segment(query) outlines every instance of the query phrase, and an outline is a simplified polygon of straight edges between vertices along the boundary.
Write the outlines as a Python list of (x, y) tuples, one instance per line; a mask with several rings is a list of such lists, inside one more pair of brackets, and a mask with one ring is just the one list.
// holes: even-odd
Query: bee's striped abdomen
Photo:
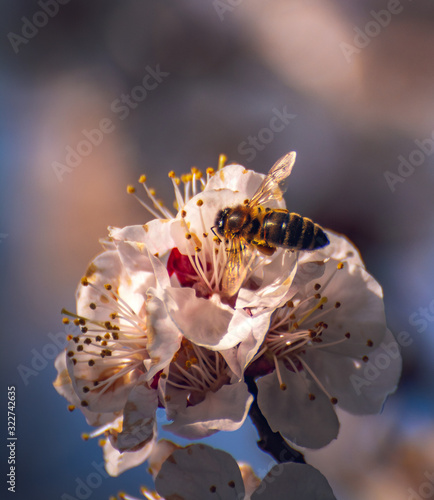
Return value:
[(271, 211), (265, 215), (261, 232), (261, 239), (265, 240), (269, 246), (278, 246), (290, 249), (311, 250), (325, 246), (329, 241), (321, 226), (314, 223), (311, 219), (302, 217), (297, 214), (284, 211)]

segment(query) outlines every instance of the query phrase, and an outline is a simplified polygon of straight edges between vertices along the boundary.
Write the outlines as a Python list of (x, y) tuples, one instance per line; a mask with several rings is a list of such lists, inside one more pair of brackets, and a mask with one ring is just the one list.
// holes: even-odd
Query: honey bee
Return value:
[(281, 200), (285, 189), (283, 184), (290, 174), (296, 158), (296, 152), (289, 152), (275, 163), (252, 198), (237, 206), (224, 208), (218, 212), (215, 222), (218, 234), (224, 238), (226, 242), (230, 244), (228, 259), (222, 278), (222, 291), (229, 296), (233, 296), (239, 289), (247, 274), (249, 267), (249, 258), (252, 254), (251, 249), (255, 248), (266, 255), (272, 255), (278, 247), (291, 250), (313, 250), (329, 245), (329, 240), (321, 226), (315, 223), (310, 219), (284, 209), (277, 209), (265, 208), (263, 204), (275, 200)]

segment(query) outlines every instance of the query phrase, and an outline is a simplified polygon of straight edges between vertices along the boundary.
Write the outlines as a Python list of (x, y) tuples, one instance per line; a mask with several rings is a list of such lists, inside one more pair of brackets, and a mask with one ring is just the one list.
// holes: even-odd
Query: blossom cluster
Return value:
[[(65, 312), (64, 322), (75, 321), (82, 333), (69, 339), (68, 348), (55, 359), (58, 376), (54, 384), (57, 391), (69, 401), (71, 410), (79, 407), (90, 425), (96, 428), (89, 437), (104, 435), (104, 454), (108, 472), (114, 476), (147, 460), (157, 440), (157, 408), (164, 409), (168, 423), (164, 426), (175, 435), (199, 440), (221, 430), (232, 431), (243, 425), (253, 400), (244, 380), (245, 376), (255, 378), (258, 389), (257, 404), (273, 430), (295, 445), (310, 448), (323, 447), (337, 437), (340, 425), (335, 411), (336, 405), (354, 414), (378, 413), (387, 395), (394, 391), (400, 372), (400, 357), (394, 357), (378, 379), (365, 379), (365, 371), (394, 339), (386, 326), (381, 287), (366, 270), (357, 249), (344, 237), (327, 229), (328, 245), (313, 251), (296, 251), (279, 248), (269, 256), (252, 248), (243, 280), (236, 294), (228, 295), (221, 283), (231, 255), (226, 242), (213, 232), (217, 214), (223, 209), (250, 200), (265, 177), (240, 165), (228, 165), (202, 174), (196, 169), (178, 179), (172, 171), (169, 175), (174, 187), (177, 213), (173, 214), (159, 202), (143, 175), (140, 179), (150, 202), (139, 200), (155, 217), (144, 225), (109, 228), (109, 238), (103, 242), (103, 251), (91, 262), (77, 290), (77, 313)], [(284, 210), (284, 201), (270, 200), (268, 208)]]

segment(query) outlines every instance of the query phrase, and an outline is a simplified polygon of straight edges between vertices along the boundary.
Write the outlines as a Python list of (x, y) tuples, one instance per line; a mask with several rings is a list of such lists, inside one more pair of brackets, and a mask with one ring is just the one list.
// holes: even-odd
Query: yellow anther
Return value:
[(179, 177), (175, 177), (174, 182), (175, 180), (175, 184), (179, 186), (181, 182), (181, 179)]
[(191, 240), (192, 236), (190, 233), (186, 233), (185, 236), (185, 238), (189, 240), (190, 238)]
[(287, 389), (287, 385), (285, 383), (281, 383), (280, 386), (280, 390), (285, 391)]
[(199, 199), (200, 200), (197, 200), (196, 204), (198, 205), (196, 206), (200, 206), (199, 207), (203, 205), (204, 201), (203, 203), (203, 200)]
[(112, 289), (112, 285), (109, 284), (105, 284), (104, 286), (106, 290), (110, 290)]
[(150, 188), (149, 191), (150, 195), (155, 196), (156, 194), (156, 192), (154, 188)]
[(215, 172), (214, 168), (210, 167), (209, 166), (206, 170), (206, 172), (209, 176), (213, 176), (215, 173)]
[(185, 183), (191, 182), (193, 177), (191, 173), (187, 173), (189, 174), (183, 174), (181, 177), (181, 181)]
[(70, 322), (71, 321), (67, 318), (66, 317), (62, 318), (63, 325), (64, 324), (69, 324)]
[(200, 170), (196, 167), (191, 167), (191, 173), (193, 174), (197, 174), (199, 171)]
[(81, 285), (86, 286), (88, 286), (89, 282), (88, 284), (88, 281), (86, 277), (83, 277), (81, 280)]
[(168, 173), (168, 177), (173, 179), (174, 177), (175, 179), (176, 175), (174, 171), (173, 170)]
[(87, 433), (82, 433), (81, 438), (85, 441), (89, 440), (90, 439), (90, 435)]
[(343, 262), (339, 262), (337, 266), (337, 270), (338, 269), (340, 270), (344, 268), (344, 264)]
[(74, 411), (75, 409), (75, 405), (71, 404), (69, 405), (67, 406), (69, 407), (67, 407), (70, 412)]
[(227, 160), (227, 156), (224, 154), (220, 154), (219, 157), (218, 164), (218, 168), (219, 170), (223, 168)]
[(182, 210), (181, 213), (181, 217), (184, 218), (186, 217), (187, 213), (185, 210)]
[(145, 183), (147, 179), (146, 174), (145, 176), (144, 174), (140, 176), (139, 179), (139, 183), (143, 184), (144, 183)]
[(103, 438), (101, 438), (98, 440), (98, 444), (101, 448), (102, 447), (106, 444), (107, 440)]
[(130, 185), (128, 185), (127, 188), (127, 193), (130, 194), (134, 194), (135, 192), (136, 191), (134, 186)]

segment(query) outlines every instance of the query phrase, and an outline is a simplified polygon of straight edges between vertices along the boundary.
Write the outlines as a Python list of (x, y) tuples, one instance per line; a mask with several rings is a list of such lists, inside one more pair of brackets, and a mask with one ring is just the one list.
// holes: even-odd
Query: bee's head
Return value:
[(222, 236), (224, 236), (224, 228), (226, 219), (228, 214), (230, 210), (230, 208), (227, 208), (220, 210), (217, 214), (215, 222), (215, 227), (217, 227), (217, 232)]

